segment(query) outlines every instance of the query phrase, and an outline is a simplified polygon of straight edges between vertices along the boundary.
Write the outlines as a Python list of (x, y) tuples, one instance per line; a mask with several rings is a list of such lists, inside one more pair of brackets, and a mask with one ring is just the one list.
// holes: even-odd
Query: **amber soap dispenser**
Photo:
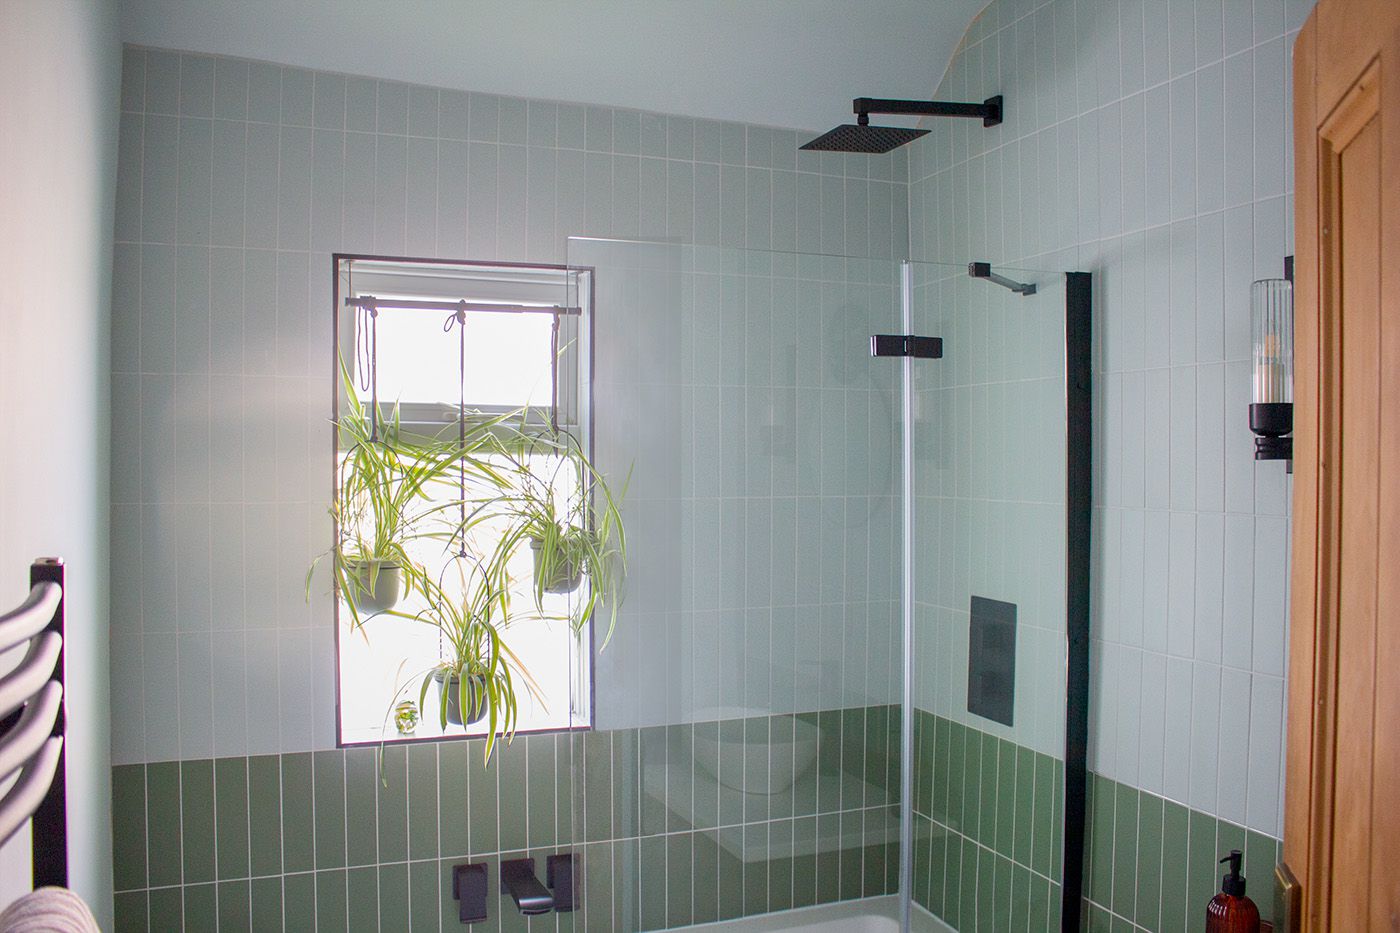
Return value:
[(1261, 925), (1260, 915), (1256, 905), (1245, 894), (1246, 882), (1241, 873), (1242, 853), (1238, 850), (1232, 850), (1229, 855), (1221, 859), (1221, 863), (1229, 862), (1229, 872), (1223, 877), (1221, 891), (1212, 898), (1207, 907), (1206, 933), (1260, 933)]

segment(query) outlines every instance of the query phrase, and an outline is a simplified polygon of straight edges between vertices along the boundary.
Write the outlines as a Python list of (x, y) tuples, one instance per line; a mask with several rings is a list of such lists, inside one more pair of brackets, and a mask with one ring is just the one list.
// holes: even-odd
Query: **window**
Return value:
[[(609, 623), (599, 599), (615, 561), (620, 573), (620, 523), (614, 527), (607, 484), (590, 466), (590, 272), (565, 268), (337, 256), (335, 292), (337, 345), (334, 540), (327, 557), (334, 570), (337, 623), (339, 737), (342, 745), (489, 733), (564, 729), (590, 725), (593, 626)], [(604, 543), (604, 564), (579, 564), (569, 547), (575, 531)], [(421, 700), (414, 728), (400, 731), (401, 705)], [(559, 534), (540, 533), (540, 511), (558, 517)]]

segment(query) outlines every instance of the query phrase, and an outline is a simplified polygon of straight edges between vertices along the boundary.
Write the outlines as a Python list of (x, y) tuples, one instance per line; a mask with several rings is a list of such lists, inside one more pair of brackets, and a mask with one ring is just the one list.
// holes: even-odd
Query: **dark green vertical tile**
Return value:
[(982, 844), (990, 848), (995, 847), (998, 781), (998, 750), (1001, 743), (997, 738), (988, 734), (983, 734), (981, 742), (981, 770), (979, 788), (980, 794), (978, 808), (978, 831), (974, 838)]
[(556, 843), (556, 779), (555, 736), (551, 734), (527, 735), (525, 749), (527, 765), (528, 809), (527, 845), (533, 849), (553, 847)]
[[(863, 767), (863, 780), (867, 788), (866, 795), (875, 799), (864, 799), (860, 806), (876, 806), (884, 804), (885, 766), (887, 759), (888, 720), (889, 716), (887, 706), (873, 706), (862, 709), (864, 723), (863, 734), (864, 744), (861, 756)], [(879, 791), (878, 796), (871, 791)]]
[[(147, 837), (146, 765), (119, 765), (112, 769), (112, 798), (114, 888), (117, 892), (143, 888), (147, 885)], [(142, 903), (142, 923), (144, 927), (144, 897)]]
[(1276, 863), (1276, 839), (1252, 830), (1248, 832), (1244, 850), (1245, 860), (1244, 872), (1247, 883), (1247, 892), (1258, 905), (1262, 921), (1273, 922), (1274, 871)]
[(1137, 869), (1139, 793), (1136, 789), (1124, 784), (1114, 784), (1115, 798), (1112, 900), (1108, 907), (1119, 916), (1130, 917), (1135, 914), (1135, 900), (1137, 889)]
[(819, 775), (816, 802), (816, 813), (834, 813), (841, 805), (841, 742), (842, 722), (840, 711), (825, 711), (818, 714), (818, 765)]
[(863, 840), (863, 812), (858, 810), (839, 813), (841, 846), (840, 857), (840, 878), (839, 897), (844, 900), (860, 897), (863, 883), (862, 865), (863, 849), (859, 842)]
[[(409, 914), (409, 888), (408, 867), (406, 863), (400, 862), (391, 864), (383, 864), (379, 866), (379, 920), (381, 930), (408, 930), (410, 925)], [(489, 879), (499, 879), (499, 874), (493, 871), (488, 871), (488, 892), (498, 887), (498, 885)]]
[(712, 922), (718, 918), (719, 882), (719, 848), (717, 832), (702, 832), (694, 834), (692, 844), (693, 867), (692, 872), (692, 906), (694, 923)]
[(379, 933), (378, 880), (378, 868), (373, 866), (351, 867), (347, 872), (347, 898), (349, 917), (349, 930), (353, 933)]
[(251, 911), (252, 929), (258, 933), (270, 931), (279, 931), (284, 929), (283, 914), (283, 897), (282, 878), (278, 876), (253, 878), (250, 885)]
[(562, 847), (571, 846), (581, 835), (582, 800), (588, 791), (582, 780), (581, 736), (577, 733), (558, 736), (557, 742), (554, 773), (555, 825), (556, 844)]
[(284, 870), (288, 872), (308, 871), (314, 867), (314, 789), (312, 756), (309, 752), (282, 755), (282, 821)]
[[(180, 822), (181, 811), (179, 762), (160, 762), (147, 764), (147, 815), (146, 819), (149, 857), (149, 885), (162, 886), (180, 884), (182, 880), (182, 848)], [(153, 906), (152, 921), (154, 926), (155, 914)]]
[(214, 789), (213, 762), (208, 759), (183, 761), (180, 766), (181, 830), (184, 870), (184, 883), (189, 884), (211, 882), (215, 877)]
[(971, 840), (963, 839), (962, 846), (960, 872), (959, 920), (955, 925), (961, 930), (974, 930), (976, 926), (977, 905), (978, 857), (980, 850)]
[[(499, 770), (498, 766), (499, 752), (488, 762), (484, 762), (474, 749), (469, 749), (468, 796), (469, 804), (467, 816), (471, 855), (485, 855), (499, 850), (498, 810), (499, 806), (498, 786)], [(590, 783), (590, 787), (607, 787)], [(605, 796), (601, 793), (597, 797)]]
[(930, 866), (932, 855), (931, 844), (934, 833), (931, 822), (921, 814), (916, 814), (913, 819), (913, 843), (911, 873), (911, 900), (932, 911), (931, 876)]
[(151, 889), (149, 893), (149, 929), (154, 933), (182, 933), (184, 927), (183, 904), (183, 887), (168, 887)]
[(693, 864), (692, 843), (692, 833), (678, 833), (666, 837), (666, 885), (666, 929), (689, 925), (693, 918), (692, 875)]
[(836, 899), (839, 895), (840, 885), (841, 851), (840, 821), (838, 814), (819, 814), (817, 818), (816, 853), (816, 903), (826, 903)]
[(1064, 803), (1065, 772), (1064, 762), (1058, 759), (1052, 759), (1052, 772), (1053, 788), (1051, 794), (1052, 811), (1051, 825), (1051, 878), (1062, 878)]
[(995, 852), (1009, 858), (1013, 855), (1015, 834), (1017, 765), (1016, 746), (1010, 742), (1002, 740), (997, 743), (997, 779)]
[(864, 806), (864, 741), (865, 726), (864, 710), (860, 708), (848, 708), (840, 712), (841, 726), (841, 809), (852, 809)]
[[(693, 787), (695, 783), (693, 747), (694, 728), (688, 724), (668, 726), (666, 732), (666, 800), (667, 830), (673, 832), (690, 829), (695, 826)], [(793, 795), (785, 795), (787, 815), (791, 815)]]
[(345, 758), (341, 750), (316, 751), (312, 757), (315, 806), (315, 860), (318, 868), (340, 868), (346, 865), (346, 831)]
[(1112, 926), (1112, 919), (1107, 911), (1095, 904), (1090, 907), (1088, 914), (1088, 922), (1087, 927), (1088, 933), (1113, 933)]
[(214, 882), (204, 882), (185, 886), (183, 893), (183, 933), (216, 933), (218, 926), (217, 892)]
[[(695, 764), (693, 784), (694, 821), (696, 828), (709, 829), (719, 825), (719, 794), (718, 785), (713, 775)], [(717, 722), (696, 723), (693, 729), (695, 748), (717, 748), (719, 740), (719, 727)], [(798, 812), (813, 812), (815, 807), (815, 778), (810, 783), (798, 786), (795, 796), (795, 807)], [(802, 802), (804, 787), (810, 797), (811, 805), (804, 810)]]
[(435, 861), (439, 854), (438, 807), (438, 771), (437, 750), (442, 743), (418, 743), (409, 746), (407, 759), (408, 775), (408, 858), (415, 860), (431, 859)]
[(926, 908), (940, 917), (946, 917), (948, 882), (948, 866), (950, 839), (949, 835), (943, 827), (934, 824), (931, 828), (931, 836), (929, 850), (929, 901)]
[(771, 822), (768, 827), (770, 853), (769, 866), (769, 911), (789, 910), (793, 905), (793, 837), (794, 829), (792, 820), (784, 819)]
[(980, 826), (984, 812), (982, 808), (982, 771), (983, 757), (982, 750), (984, 735), (975, 729), (964, 727), (963, 790), (961, 821), (961, 831), (970, 839), (975, 841), (981, 838)]
[[(1059, 905), (1058, 891), (1052, 900), (1052, 887), (1047, 880), (1038, 875), (1031, 874), (1029, 882), (1029, 928), (1032, 933), (1048, 933), (1052, 928), (1052, 915), (1058, 919)], [(1054, 928), (1058, 928), (1057, 922)]]
[(743, 849), (743, 827), (720, 828), (716, 833), (719, 887), (717, 920), (731, 919), (741, 916), (743, 911), (744, 883), (742, 855)]
[(469, 853), (468, 810), (468, 780), (469, 756), (467, 742), (439, 742), (438, 773), (438, 819), (441, 853), (445, 858), (464, 857)]
[(951, 739), (952, 724), (947, 720), (940, 717), (930, 717), (932, 736), (932, 765), (933, 773), (931, 791), (930, 815), (937, 821), (948, 825), (950, 817), (949, 810)]
[(408, 854), (408, 788), (407, 747), (388, 745), (381, 750), (379, 766), (379, 779), (376, 783), (377, 833), (378, 858), (379, 863), (404, 861)]
[(316, 926), (315, 877), (313, 873), (308, 872), (283, 875), (282, 879), (283, 891), (283, 916), (285, 927), (288, 932), (313, 930)]
[(215, 809), (217, 876), (221, 879), (236, 879), (249, 877), (248, 787), (247, 758), (219, 758), (215, 763)]
[(992, 907), (992, 930), (1002, 933), (1012, 930), (1012, 907), (1014, 888), (1014, 866), (1008, 858), (999, 855), (995, 857), (994, 876), (994, 897)]
[[(820, 754), (822, 731), (819, 713), (799, 713), (794, 728), (816, 736), (818, 743), (818, 762), (803, 775), (799, 775), (796, 783), (792, 787), (792, 816), (797, 817), (808, 817), (816, 812), (822, 765)], [(701, 782), (696, 782), (696, 818), (700, 813), (700, 792)], [(696, 742), (700, 741), (700, 726), (696, 726)]]
[[(1231, 851), (1238, 850), (1246, 856), (1247, 834), (1245, 828), (1222, 820), (1217, 820), (1217, 828), (1216, 855), (1218, 864), (1220, 859), (1228, 856)], [(1227, 866), (1221, 865), (1215, 874), (1223, 876)]]
[(793, 873), (793, 908), (808, 907), (816, 903), (816, 894), (818, 882), (817, 831), (817, 819), (813, 817), (798, 817), (793, 824), (794, 846)]
[(1015, 779), (1013, 809), (1013, 832), (1011, 856), (1019, 865), (1030, 866), (1032, 857), (1032, 843), (1034, 820), (1034, 795), (1035, 753), (1026, 747), (1018, 746), (1015, 752)]
[(1192, 810), (1189, 815), (1190, 832), (1188, 861), (1187, 890), (1188, 894), (1187, 909), (1188, 924), (1198, 922), (1200, 912), (1219, 889), (1219, 877), (1223, 872), (1218, 871), (1217, 821), (1211, 816)]
[[(410, 916), (411, 929), (415, 931), (436, 930), (440, 922), (439, 899), (439, 869), (437, 860), (412, 861), (409, 866)], [(541, 859), (539, 877), (544, 880), (543, 865)]]
[[(430, 930), (438, 930), (447, 933), (460, 928), (459, 901), (453, 897), (452, 887), (454, 871), (454, 865), (463, 861), (461, 856), (442, 859), (437, 862), (437, 923), (428, 925)], [(574, 919), (582, 926), (582, 913), (574, 914)], [(352, 922), (351, 933), (358, 933), (354, 925), (352, 905)], [(465, 745), (459, 742), (446, 745)], [(573, 929), (561, 925), (561, 929)]]
[(1096, 903), (1107, 905), (1112, 902), (1112, 880), (1114, 855), (1115, 807), (1116, 799), (1114, 783), (1092, 773), (1089, 779), (1090, 789), (1089, 814), (1090, 824), (1087, 831), (1089, 843), (1089, 863), (1088, 896)]
[(877, 809), (868, 809), (860, 813), (864, 823), (864, 850), (862, 860), (862, 881), (861, 896), (866, 897), (879, 896), (885, 893), (886, 865), (886, 855), (885, 838), (887, 827), (884, 811)]
[(1000, 933), (995, 929), (996, 873), (996, 864), (998, 857), (986, 848), (977, 850), (977, 863), (976, 930)]
[[(746, 753), (742, 759), (744, 786), (748, 791), (743, 797), (743, 822), (750, 823), (766, 820), (770, 818), (769, 796), (761, 791), (771, 779), (769, 772), (774, 756)], [(768, 717), (752, 717), (742, 721), (744, 732), (743, 748), (748, 749), (768, 748), (771, 740), (770, 721)]]
[(642, 729), (637, 735), (638, 752), (641, 756), (641, 781), (640, 820), (637, 831), (644, 836), (656, 835), (666, 831), (666, 801), (658, 798), (655, 788), (665, 786), (664, 780), (658, 782), (657, 777), (666, 774), (666, 726), (652, 726)]
[(583, 849), (584, 867), (583, 913), (587, 930), (606, 930), (612, 928), (613, 910), (612, 845), (608, 842), (586, 844)]
[(519, 741), (507, 749), (498, 749), (495, 755), (498, 778), (500, 840), (499, 845), (502, 852), (524, 851), (528, 845), (528, 806), (527, 761), (524, 741)]
[(250, 883), (246, 880), (223, 881), (217, 885), (218, 927), (220, 933), (251, 933), (252, 929), (250, 912), (251, 906)]
[(768, 866), (767, 857), (768, 837), (766, 825), (756, 824), (743, 827), (743, 914), (749, 916), (766, 912), (768, 908)]
[(960, 835), (950, 834), (947, 839), (943, 902), (942, 910), (939, 915), (951, 926), (958, 928), (962, 921), (962, 859), (963, 839)]
[(1145, 792), (1140, 795), (1137, 850), (1135, 911), (1130, 915), (1138, 925), (1149, 930), (1156, 930), (1160, 922), (1161, 880), (1162, 868), (1163, 826), (1163, 799)]
[(1012, 933), (1026, 933), (1030, 929), (1031, 887), (1031, 874), (1028, 869), (1021, 865), (1013, 865), (1011, 883), (1011, 893), (1008, 930)]
[(345, 933), (348, 928), (347, 901), (347, 882), (346, 871), (342, 868), (319, 871), (315, 873), (316, 904), (316, 933)]
[(612, 763), (613, 815), (614, 838), (625, 838), (637, 835), (639, 831), (639, 797), (638, 730), (617, 730), (613, 735)]
[(914, 766), (913, 805), (916, 813), (928, 816), (933, 815), (934, 759), (933, 719), (921, 710), (916, 710), (913, 733), (914, 749)]
[(728, 826), (741, 824), (744, 814), (744, 793), (734, 788), (743, 788), (745, 759), (743, 752), (744, 720), (725, 720), (718, 723), (719, 735), (718, 760), (720, 776), (718, 789), (718, 826)]
[(347, 833), (346, 837), (347, 865), (373, 865), (378, 862), (377, 801), (378, 769), (377, 750), (372, 748), (352, 748), (345, 751)]
[[(1054, 836), (1052, 826), (1054, 818), (1054, 800), (1060, 789), (1055, 786), (1052, 760), (1048, 756), (1036, 754), (1034, 771), (1032, 845), (1030, 866), (1033, 871), (1048, 876), (1052, 868)], [(1091, 824), (1086, 829), (1086, 838), (1091, 845), (1086, 851), (1092, 859), (1092, 812), (1090, 808)], [(1090, 774), (1089, 783), (1091, 808), (1093, 778)]]
[(613, 929), (621, 933), (640, 929), (640, 901), (639, 880), (641, 873), (639, 840), (632, 839), (615, 842), (612, 847), (613, 861), (612, 873), (614, 882), (613, 895)]
[(663, 930), (666, 925), (666, 844), (664, 836), (649, 836), (641, 839), (639, 869), (640, 916), (641, 930)]
[(149, 900), (147, 890), (117, 891), (114, 897), (114, 933), (146, 933), (148, 926)]
[[(1183, 933), (1187, 927), (1187, 901), (1188, 897), (1187, 870), (1189, 854), (1189, 810), (1171, 801), (1163, 801), (1162, 856), (1160, 930), (1164, 933)], [(1194, 910), (1188, 915), (1194, 920), (1197, 916)]]

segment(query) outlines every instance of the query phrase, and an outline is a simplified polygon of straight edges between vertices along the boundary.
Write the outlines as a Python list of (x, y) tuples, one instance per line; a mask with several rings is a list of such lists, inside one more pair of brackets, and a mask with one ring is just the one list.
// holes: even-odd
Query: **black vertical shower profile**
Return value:
[(1066, 533), (1066, 707), (1061, 929), (1071, 931), (1080, 929), (1084, 888), (1085, 831), (1088, 814), (1087, 799), (1088, 772), (1087, 761), (1090, 685), (1092, 466), (1092, 274), (1084, 272), (1070, 272), (1066, 274), (1066, 325), (1065, 329), (1067, 430)]

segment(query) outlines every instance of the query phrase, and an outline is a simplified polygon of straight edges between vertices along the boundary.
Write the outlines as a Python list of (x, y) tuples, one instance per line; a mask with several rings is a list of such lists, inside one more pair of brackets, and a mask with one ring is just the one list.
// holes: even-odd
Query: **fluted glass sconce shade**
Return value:
[(1291, 280), (1279, 278), (1254, 281), (1251, 288), (1252, 372), (1252, 403), (1250, 407), (1250, 428), (1257, 435), (1255, 459), (1292, 459), (1292, 451), (1293, 353), (1293, 305)]

